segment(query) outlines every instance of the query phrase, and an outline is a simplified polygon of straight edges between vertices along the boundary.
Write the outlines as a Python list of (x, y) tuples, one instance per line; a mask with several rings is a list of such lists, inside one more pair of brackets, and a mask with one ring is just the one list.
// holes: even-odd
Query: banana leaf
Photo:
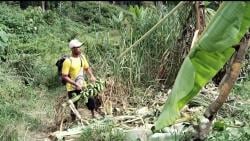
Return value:
[(250, 2), (224, 2), (219, 8), (214, 16), (188, 55), (185, 59), (179, 71), (171, 93), (164, 106), (161, 114), (155, 123), (155, 129), (159, 130), (174, 123), (180, 116), (180, 111), (193, 97), (197, 95), (202, 87), (216, 75), (216, 74), (230, 58), (235, 51), (235, 50), (232, 46), (238, 44), (245, 33), (249, 30), (250, 24)]

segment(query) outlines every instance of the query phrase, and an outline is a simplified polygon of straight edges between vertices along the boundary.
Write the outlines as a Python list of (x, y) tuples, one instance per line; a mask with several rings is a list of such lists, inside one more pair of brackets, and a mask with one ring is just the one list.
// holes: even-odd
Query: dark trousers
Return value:
[[(74, 94), (79, 95), (81, 91), (82, 90), (76, 90), (72, 91), (69, 91), (68, 94), (69, 99), (73, 98), (74, 96)], [(73, 121), (76, 119), (76, 116), (72, 110), (71, 109), (71, 113), (70, 114)], [(73, 103), (76, 109), (78, 108), (78, 99), (77, 101)]]

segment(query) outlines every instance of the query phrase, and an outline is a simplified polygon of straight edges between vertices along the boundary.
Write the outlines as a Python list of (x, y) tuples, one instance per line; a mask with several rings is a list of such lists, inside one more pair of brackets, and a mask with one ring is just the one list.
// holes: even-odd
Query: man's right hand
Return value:
[(74, 88), (77, 90), (82, 90), (82, 86), (79, 84), (75, 82), (68, 77), (68, 75), (63, 75), (63, 79), (66, 80), (66, 81), (76, 87)]
[(82, 87), (78, 84), (77, 83), (75, 84), (76, 90), (82, 90)]

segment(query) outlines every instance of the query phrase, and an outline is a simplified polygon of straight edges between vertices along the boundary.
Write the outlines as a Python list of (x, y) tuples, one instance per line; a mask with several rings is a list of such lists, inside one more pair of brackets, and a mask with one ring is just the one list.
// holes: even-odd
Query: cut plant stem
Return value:
[(80, 99), (81, 95), (77, 95), (79, 96), (76, 96), (73, 98), (62, 104), (63, 108), (64, 107), (70, 104), (72, 100), (73, 103)]

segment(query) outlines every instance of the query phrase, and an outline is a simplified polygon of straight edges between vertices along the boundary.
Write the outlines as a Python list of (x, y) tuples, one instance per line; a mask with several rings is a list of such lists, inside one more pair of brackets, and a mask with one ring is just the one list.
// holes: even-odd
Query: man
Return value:
[[(66, 88), (68, 93), (68, 97), (71, 98), (75, 95), (73, 94), (79, 95), (83, 88), (84, 89), (86, 87), (86, 83), (83, 76), (84, 75), (84, 71), (90, 76), (90, 80), (95, 83), (96, 79), (92, 72), (86, 59), (85, 56), (81, 55), (81, 51), (80, 48), (82, 45), (82, 43), (76, 39), (74, 39), (69, 42), (69, 48), (70, 48), (72, 53), (71, 57), (67, 58), (63, 63), (62, 72), (62, 77), (66, 82)], [(73, 122), (76, 118), (76, 115), (71, 111), (71, 119)], [(76, 110), (77, 108), (77, 103), (79, 101), (77, 101), (75, 102), (74, 103)]]

